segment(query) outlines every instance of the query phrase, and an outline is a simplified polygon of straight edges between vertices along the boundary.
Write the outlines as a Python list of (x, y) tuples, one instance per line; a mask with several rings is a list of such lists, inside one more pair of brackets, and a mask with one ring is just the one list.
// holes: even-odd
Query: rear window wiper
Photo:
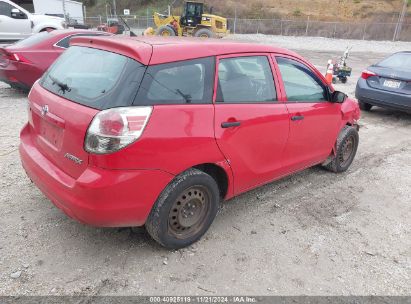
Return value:
[(176, 93), (182, 97), (186, 103), (191, 103), (191, 95), (187, 94), (185, 94), (179, 89), (178, 89), (174, 92)]
[(71, 90), (71, 89), (67, 84), (60, 81), (50, 75), (47, 76), (52, 80), (53, 83), (51, 84), (56, 85), (54, 84), (58, 85), (63, 94), (67, 91), (68, 92), (72, 91)]

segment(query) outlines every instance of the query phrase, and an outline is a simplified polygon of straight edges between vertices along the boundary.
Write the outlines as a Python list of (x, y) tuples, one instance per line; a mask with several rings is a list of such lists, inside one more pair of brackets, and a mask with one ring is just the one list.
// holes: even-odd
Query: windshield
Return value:
[(86, 106), (101, 110), (116, 107), (131, 105), (139, 87), (141, 80), (146, 68), (145, 66), (130, 58), (114, 53), (97, 49), (77, 46), (72, 46), (61, 56), (43, 76), (40, 83), (43, 87), (51, 92), (74, 102), (82, 104)]
[(35, 34), (25, 39), (19, 41), (10, 46), (14, 48), (17, 47), (30, 47), (35, 45), (48, 39), (52, 37), (50, 33), (46, 31)]
[(409, 70), (411, 70), (411, 53), (396, 53), (386, 58), (377, 64), (377, 66), (391, 68), (395, 69), (398, 68)]

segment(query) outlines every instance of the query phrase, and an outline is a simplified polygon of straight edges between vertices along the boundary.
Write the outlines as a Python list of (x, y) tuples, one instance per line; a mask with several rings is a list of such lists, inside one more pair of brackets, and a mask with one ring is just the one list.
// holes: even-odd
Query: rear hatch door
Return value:
[(131, 105), (146, 67), (138, 62), (125, 56), (111, 52), (87, 47), (73, 46), (67, 50), (34, 86), (29, 96), (31, 121), (30, 122), (32, 129), (31, 134), (33, 141), (42, 154), (46, 156), (51, 162), (64, 172), (74, 178), (78, 178), (88, 165), (88, 154), (84, 148), (84, 140), (91, 121), (98, 112), (110, 108), (127, 106)]
[(78, 178), (86, 168), (88, 163), (88, 153), (84, 151), (83, 146), (84, 139), (88, 126), (98, 110), (90, 108), (71, 102), (44, 89), (37, 83), (32, 90), (29, 98), (30, 102), (30, 106), (31, 124), (32, 130), (31, 134), (37, 147), (43, 155), (64, 172), (74, 178)]

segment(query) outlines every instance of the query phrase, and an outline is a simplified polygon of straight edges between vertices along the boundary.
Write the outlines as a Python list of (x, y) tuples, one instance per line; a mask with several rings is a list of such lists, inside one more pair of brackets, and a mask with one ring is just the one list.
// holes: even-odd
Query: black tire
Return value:
[[(192, 168), (175, 177), (171, 183), (165, 188), (158, 198), (151, 211), (146, 222), (145, 226), (148, 232), (153, 239), (163, 246), (170, 249), (176, 249), (188, 246), (199, 240), (209, 228), (215, 217), (219, 208), (220, 199), (218, 186), (215, 180), (209, 175), (199, 170)], [(193, 222), (191, 226), (190, 220)]]
[(372, 104), (371, 106), (371, 104), (360, 101), (358, 101), (360, 109), (366, 111), (370, 111), (373, 106)]
[(332, 78), (332, 83), (335, 84), (337, 83), (337, 78), (335, 77)]
[(50, 32), (56, 30), (55, 28), (51, 27), (45, 27), (47, 28), (43, 28), (43, 29), (39, 31), (42, 32)]
[(359, 136), (357, 131), (354, 127), (350, 126), (345, 126), (340, 133), (337, 139), (336, 148), (336, 155), (334, 155), (326, 162), (325, 167), (329, 170), (333, 172), (338, 173), (346, 171), (350, 166), (356, 154), (359, 142)]
[(176, 34), (173, 28), (169, 27), (171, 26), (163, 25), (165, 26), (161, 26), (157, 29), (156, 34), (159, 36), (176, 36)]
[(14, 84), (10, 84), (10, 87), (15, 90), (19, 92), (24, 94), (28, 94), (30, 90), (30, 88), (28, 88)]
[(341, 81), (343, 84), (347, 83), (347, 79), (348, 80), (346, 77), (342, 77), (341, 80)]
[(215, 35), (214, 34), (212, 31), (206, 28), (202, 28), (202, 29), (197, 30), (194, 34), (195, 37), (204, 38), (214, 38)]

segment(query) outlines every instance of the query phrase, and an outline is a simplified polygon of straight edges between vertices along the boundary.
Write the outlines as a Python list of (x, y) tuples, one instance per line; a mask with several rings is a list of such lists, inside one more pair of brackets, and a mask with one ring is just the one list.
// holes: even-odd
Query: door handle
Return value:
[(225, 122), (221, 123), (221, 127), (224, 128), (236, 127), (241, 125), (241, 122), (237, 121), (233, 122)]
[(300, 115), (295, 115), (297, 116), (292, 116), (291, 119), (293, 121), (297, 121), (305, 119), (304, 118), (304, 116)]

